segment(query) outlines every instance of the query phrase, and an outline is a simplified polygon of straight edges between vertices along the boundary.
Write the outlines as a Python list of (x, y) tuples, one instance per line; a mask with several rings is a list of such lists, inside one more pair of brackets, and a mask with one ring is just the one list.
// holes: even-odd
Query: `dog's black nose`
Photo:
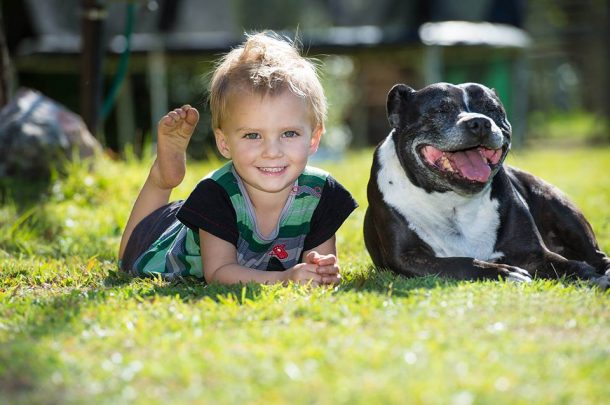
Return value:
[(490, 120), (486, 118), (480, 117), (470, 118), (466, 123), (466, 126), (471, 133), (480, 137), (489, 134), (492, 127)]

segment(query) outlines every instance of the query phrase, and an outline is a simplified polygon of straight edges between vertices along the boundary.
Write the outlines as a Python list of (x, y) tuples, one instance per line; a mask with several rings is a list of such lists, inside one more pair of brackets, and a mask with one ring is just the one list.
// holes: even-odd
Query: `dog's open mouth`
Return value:
[(430, 145), (426, 145), (419, 150), (427, 163), (441, 172), (456, 177), (476, 182), (486, 183), (489, 178), (492, 171), (499, 162), (502, 156), (502, 149), (490, 149), (480, 146), (464, 150), (450, 152), (442, 151)]

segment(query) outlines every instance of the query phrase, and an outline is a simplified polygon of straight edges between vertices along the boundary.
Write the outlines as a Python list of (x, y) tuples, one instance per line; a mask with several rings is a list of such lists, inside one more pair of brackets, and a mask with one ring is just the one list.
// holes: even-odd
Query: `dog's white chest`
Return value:
[(404, 216), (408, 222), (410, 229), (432, 248), (437, 257), (470, 257), (482, 260), (492, 260), (502, 257), (502, 253), (494, 251), (500, 221), (498, 209), (498, 201), (490, 198), (490, 188), (473, 197), (464, 197), (452, 192), (438, 193), (428, 193), (410, 182), (398, 160), (392, 138), (389, 135), (378, 150), (380, 167), (377, 180), (384, 201)]

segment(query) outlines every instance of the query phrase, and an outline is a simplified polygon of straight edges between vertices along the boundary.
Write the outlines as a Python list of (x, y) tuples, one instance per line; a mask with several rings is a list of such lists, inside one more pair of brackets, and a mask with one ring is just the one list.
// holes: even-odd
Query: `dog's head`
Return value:
[(393, 130), (393, 136), (400, 161), (406, 173), (414, 184), (428, 191), (454, 191), (463, 195), (475, 194), (484, 189), (492, 180), (510, 149), (511, 129), (502, 104), (494, 91), (480, 84), (470, 83), (455, 85), (444, 83), (437, 83), (417, 91), (403, 84), (396, 84), (388, 94), (387, 105), (388, 118)]

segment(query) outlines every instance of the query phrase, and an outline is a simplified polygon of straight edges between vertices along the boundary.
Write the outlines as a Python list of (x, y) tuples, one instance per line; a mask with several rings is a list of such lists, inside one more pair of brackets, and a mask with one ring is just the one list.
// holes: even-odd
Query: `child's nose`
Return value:
[(264, 143), (264, 145), (263, 156), (269, 158), (275, 158), (281, 156), (283, 153), (279, 140), (273, 139), (266, 139)]

